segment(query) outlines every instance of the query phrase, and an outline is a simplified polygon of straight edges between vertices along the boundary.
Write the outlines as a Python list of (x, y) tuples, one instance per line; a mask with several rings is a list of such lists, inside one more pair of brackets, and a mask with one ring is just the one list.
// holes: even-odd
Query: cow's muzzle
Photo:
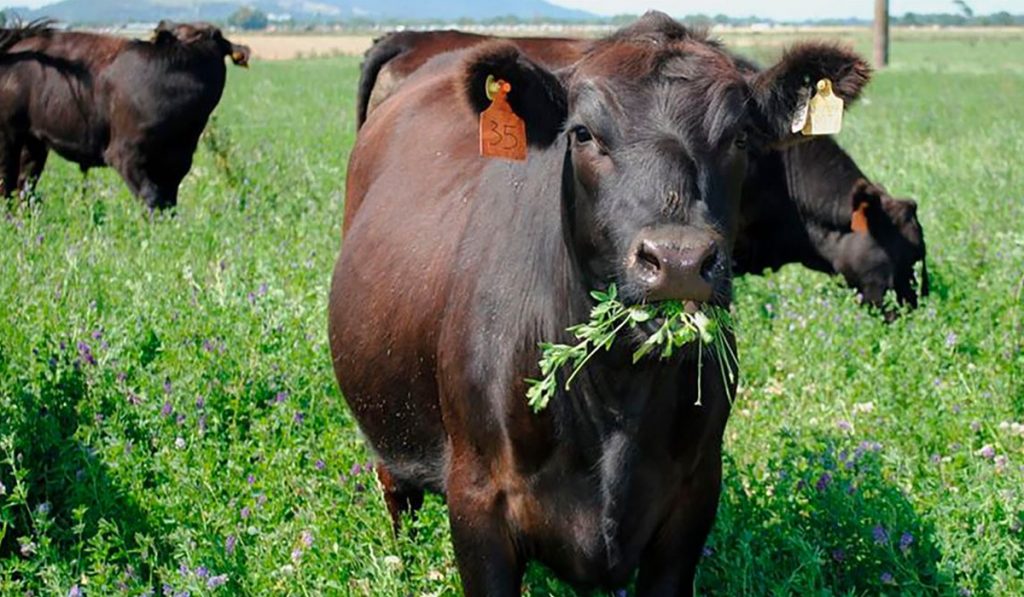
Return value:
[(721, 256), (715, 236), (697, 228), (685, 226), (668, 226), (655, 229), (647, 229), (638, 234), (629, 253), (628, 264), (629, 269), (644, 291), (646, 299), (651, 301), (678, 300), (700, 304), (710, 301), (714, 295), (716, 274)]

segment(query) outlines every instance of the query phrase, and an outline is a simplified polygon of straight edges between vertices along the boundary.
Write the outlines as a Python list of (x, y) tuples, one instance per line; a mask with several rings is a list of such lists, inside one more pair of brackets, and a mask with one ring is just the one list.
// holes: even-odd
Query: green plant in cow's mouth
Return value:
[[(530, 405), (536, 412), (544, 409), (557, 391), (558, 373), (569, 364), (572, 368), (564, 383), (566, 391), (586, 363), (601, 349), (609, 350), (619, 333), (627, 327), (633, 328), (645, 322), (657, 323), (656, 330), (633, 352), (633, 363), (637, 362), (656, 349), (660, 351), (659, 358), (670, 358), (677, 350), (694, 341), (710, 347), (719, 366), (720, 372), (727, 384), (735, 379), (737, 358), (732, 346), (727, 340), (727, 333), (734, 325), (728, 309), (715, 306), (704, 306), (701, 310), (690, 312), (682, 301), (668, 301), (628, 306), (618, 300), (616, 287), (612, 283), (606, 292), (594, 291), (590, 295), (598, 302), (591, 311), (589, 321), (567, 328), (579, 341), (576, 345), (541, 343), (542, 354), (539, 362), (541, 379), (526, 379), (528, 385), (527, 398)], [(703, 346), (697, 353), (698, 367), (702, 372)], [(698, 382), (697, 406), (701, 404), (701, 386)]]

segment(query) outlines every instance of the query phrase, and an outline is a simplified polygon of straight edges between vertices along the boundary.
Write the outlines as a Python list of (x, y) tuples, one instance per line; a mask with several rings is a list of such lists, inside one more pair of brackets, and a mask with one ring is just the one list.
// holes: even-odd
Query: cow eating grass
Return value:
[[(806, 82), (829, 78), (840, 97), (852, 102), (868, 81), (868, 66), (857, 54), (835, 45), (812, 43), (795, 46), (773, 67), (747, 77), (721, 45), (659, 13), (649, 13), (634, 24), (587, 46), (579, 60), (556, 72), (542, 66), (509, 43), (488, 43), (423, 65), (363, 125), (348, 163), (343, 250), (335, 267), (329, 303), (329, 333), (335, 371), (347, 402), (378, 457), (377, 469), (394, 522), (421, 504), (425, 490), (446, 494), (458, 569), (467, 596), (518, 596), (526, 562), (536, 559), (579, 586), (617, 588), (635, 577), (640, 595), (691, 595), (697, 562), (717, 509), (721, 479), (721, 443), (734, 387), (725, 377), (698, 374), (698, 350), (680, 351), (672, 360), (649, 356), (632, 363), (632, 353), (647, 337), (639, 325), (627, 341), (594, 356), (569, 389), (560, 388), (544, 411), (536, 415), (524, 399), (528, 377), (536, 377), (540, 342), (566, 338), (566, 328), (586, 320), (593, 305), (589, 291), (615, 285), (624, 306), (671, 299), (696, 310), (730, 305), (731, 262), (749, 145), (785, 143)], [(489, 105), (484, 86), (490, 76), (510, 83), (510, 107), (525, 121), (530, 153), (524, 162), (488, 160), (478, 156), (478, 114)]]
[(186, 24), (162, 22), (148, 42), (92, 33), (56, 31), (46, 22), (37, 22), (0, 31), (0, 194), (8, 196), (27, 187), (41, 175), (50, 150), (79, 165), (83, 172), (95, 167), (111, 166), (121, 175), (131, 191), (151, 208), (169, 208), (177, 204), (178, 185), (191, 168), (193, 153), (209, 117), (221, 98), (226, 78), (225, 55), (240, 67), (248, 64), (249, 48), (229, 42), (216, 27), (204, 23)]

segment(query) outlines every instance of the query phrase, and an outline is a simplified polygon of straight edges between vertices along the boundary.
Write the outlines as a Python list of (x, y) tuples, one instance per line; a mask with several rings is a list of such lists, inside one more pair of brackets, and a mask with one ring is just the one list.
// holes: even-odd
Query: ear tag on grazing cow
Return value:
[(831, 81), (827, 79), (823, 79), (817, 82), (817, 94), (811, 98), (808, 104), (808, 116), (807, 121), (802, 131), (803, 135), (830, 135), (839, 133), (842, 127), (844, 101), (833, 93)]
[(866, 212), (869, 206), (868, 202), (861, 202), (851, 216), (851, 228), (853, 232), (864, 234), (868, 233), (869, 229), (867, 216)]
[(480, 114), (479, 129), (479, 137), (480, 155), (486, 157), (495, 157), (521, 161), (527, 159), (525, 122), (512, 110), (506, 98), (511, 89), (511, 85), (505, 81), (496, 79), (489, 75), (486, 84), (487, 97), (492, 101), (491, 105)]

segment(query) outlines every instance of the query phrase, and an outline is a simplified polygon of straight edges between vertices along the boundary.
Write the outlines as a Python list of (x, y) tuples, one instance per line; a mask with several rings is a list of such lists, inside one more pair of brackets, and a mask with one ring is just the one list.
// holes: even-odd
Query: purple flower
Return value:
[(185, 563), (181, 563), (179, 566), (179, 574), (184, 577), (189, 575), (190, 571), (188, 567)]
[(989, 459), (994, 458), (995, 454), (995, 450), (993, 446), (986, 444), (979, 450), (976, 454), (984, 458)]
[(888, 534), (885, 528), (881, 525), (876, 525), (872, 531), (872, 537), (876, 544), (882, 545), (887, 544), (889, 539)]
[(185, 415), (183, 414), (178, 414), (176, 418), (176, 422), (179, 426), (183, 425), (186, 421), (187, 419)]
[(300, 559), (303, 553), (301, 549), (297, 548), (295, 548), (291, 553), (291, 559), (296, 562)]
[(832, 551), (832, 556), (833, 560), (839, 563), (843, 562), (846, 558), (846, 553), (844, 549), (840, 548), (837, 548)]
[(880, 577), (880, 581), (884, 584), (894, 584), (894, 578), (892, 574), (888, 572), (883, 572)]
[(326, 464), (322, 459), (318, 459), (315, 464), (316, 469), (320, 471), (322, 471), (326, 468)]
[(85, 342), (79, 341), (77, 344), (77, 346), (80, 358), (86, 363), (90, 365), (94, 366), (98, 363), (94, 357), (90, 348)]
[(202, 410), (205, 406), (205, 400), (203, 396), (197, 396), (195, 404), (196, 408)]
[(208, 579), (207, 584), (207, 588), (211, 589), (215, 589), (226, 584), (228, 578), (227, 574), (222, 574), (220, 575), (212, 576)]
[(295, 423), (300, 425), (304, 422), (305, 414), (300, 411), (299, 411), (294, 414), (293, 419)]
[(169, 401), (165, 401), (161, 409), (160, 413), (163, 417), (167, 417), (171, 415), (173, 411), (173, 406)]
[(51, 509), (51, 504), (48, 502), (42, 502), (37, 506), (36, 510), (38, 514), (45, 515), (50, 513)]
[(198, 428), (201, 433), (205, 433), (207, 429), (207, 418), (205, 414), (199, 417), (198, 422)]
[(169, 377), (165, 377), (165, 380), (163, 384), (163, 388), (165, 392), (165, 393), (170, 394), (172, 391), (172, 386), (171, 381)]
[(301, 534), (301, 541), (304, 546), (308, 549), (308, 548), (312, 547), (314, 541), (312, 532), (308, 530), (304, 530)]
[(941, 456), (938, 454), (932, 454), (930, 458), (930, 462), (933, 464), (940, 464), (941, 460)]
[(979, 421), (975, 420), (970, 423), (970, 428), (973, 432), (977, 432), (981, 429), (981, 425)]
[(349, 474), (352, 476), (356, 476), (362, 473), (362, 466), (358, 463), (354, 463), (350, 469)]
[(904, 532), (901, 536), (899, 542), (899, 547), (903, 552), (907, 551), (913, 542), (914, 538), (912, 534), (908, 532)]
[(241, 509), (240, 514), (240, 515), (242, 519), (246, 519), (250, 516), (251, 512), (250, 508), (246, 506)]
[(255, 484), (255, 477), (254, 475), (250, 473), (247, 477), (246, 479), (247, 483), (251, 486)]
[(169, 596), (173, 594), (173, 586), (172, 588), (170, 584), (164, 583), (162, 586), (162, 594), (166, 596)]
[(259, 287), (257, 292), (258, 296), (262, 297), (266, 295), (268, 291), (268, 287), (267, 283), (261, 283)]
[(266, 503), (267, 499), (265, 494), (263, 493), (259, 493), (256, 497), (256, 503), (258, 506), (262, 506)]
[(68, 592), (68, 597), (81, 597), (84, 593), (77, 584), (71, 587)]
[(828, 487), (832, 480), (832, 476), (828, 472), (824, 472), (819, 478), (816, 484), (816, 489), (820, 492), (824, 491)]
[(102, 339), (103, 335), (102, 329), (97, 329), (93, 331), (91, 335), (94, 340), (98, 340)]
[(962, 597), (969, 597), (974, 594), (973, 593), (969, 588), (963, 587), (959, 589), (959, 595)]
[(199, 578), (206, 578), (209, 574), (209, 570), (205, 566), (201, 565), (195, 569), (195, 575)]
[(235, 550), (237, 541), (237, 537), (234, 535), (228, 535), (225, 541), (225, 550), (228, 555), (233, 554)]
[(851, 432), (853, 429), (852, 425), (849, 421), (845, 420), (841, 420), (837, 422), (837, 428), (841, 431), (847, 432)]
[(286, 391), (281, 391), (276, 394), (275, 399), (276, 403), (282, 403), (289, 397), (289, 393)]
[(705, 557), (712, 557), (715, 553), (713, 548), (709, 546), (705, 545), (702, 549), (702, 555)]
[(947, 348), (952, 348), (956, 345), (958, 338), (955, 332), (950, 331), (947, 335), (945, 339), (945, 344)]

